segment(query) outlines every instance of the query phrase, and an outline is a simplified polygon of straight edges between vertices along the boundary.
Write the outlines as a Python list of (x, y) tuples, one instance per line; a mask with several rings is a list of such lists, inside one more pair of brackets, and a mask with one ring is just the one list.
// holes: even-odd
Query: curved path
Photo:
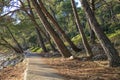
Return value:
[(51, 68), (50, 66), (46, 65), (38, 54), (27, 54), (27, 59), (28, 63), (27, 68), (25, 74), (24, 80), (66, 80), (58, 74), (57, 75), (57, 71), (56, 70)]

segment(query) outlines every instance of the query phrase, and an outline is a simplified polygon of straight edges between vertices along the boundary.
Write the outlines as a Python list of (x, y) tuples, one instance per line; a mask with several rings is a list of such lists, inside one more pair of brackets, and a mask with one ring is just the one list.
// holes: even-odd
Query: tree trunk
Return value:
[(21, 46), (15, 38), (12, 33), (8, 26), (5, 27), (8, 29), (8, 30), (15, 43), (19, 49), (21, 54), (22, 53), (24, 52)]
[(85, 49), (88, 56), (91, 57), (93, 56), (91, 49), (85, 36), (83, 29), (83, 27), (80, 22), (77, 11), (76, 6), (74, 0), (71, 0), (71, 3), (73, 11), (75, 18), (77, 26), (79, 30), (80, 36), (81, 34), (83, 44)]
[[(51, 38), (47, 31), (46, 30), (47, 34), (42, 30), (42, 34), (45, 36), (48, 41), (50, 45), (53, 50), (53, 51), (57, 51), (57, 50), (53, 44), (52, 43), (50, 39), (51, 39)], [(39, 26), (39, 31), (41, 31), (41, 28)]]
[(52, 43), (50, 39), (51, 39), (49, 34), (47, 32), (46, 36), (47, 34), (47, 38), (50, 45), (54, 52), (58, 51)]
[[(90, 28), (89, 27), (90, 31), (90, 42), (93, 44), (97, 43), (95, 41), (95, 34), (91, 27), (92, 26), (89, 19), (88, 20), (88, 21)], [(91, 0), (90, 4), (91, 2), (91, 8), (93, 12), (94, 15), (95, 11), (95, 0)]]
[(20, 49), (18, 49), (14, 47), (6, 40), (2, 37), (0, 38), (6, 43), (6, 47), (7, 47), (14, 50), (16, 53), (21, 53)]
[(44, 52), (48, 52), (45, 46), (42, 35), (41, 34), (37, 27), (35, 27), (37, 34), (39, 39), (40, 45)]
[(57, 22), (46, 9), (43, 4), (41, 0), (39, 0), (40, 6), (45, 15), (47, 16), (54, 25), (58, 32), (60, 32), (65, 40), (67, 41), (74, 51), (78, 52), (82, 50), (78, 48), (77, 47), (70, 39), (60, 27), (58, 23)]
[[(42, 32), (42, 33), (46, 38), (48, 41), (50, 45), (53, 50), (53, 51), (57, 51), (57, 50), (54, 46), (50, 40), (51, 39), (48, 33), (46, 35), (45, 32), (43, 30), (42, 31), (40, 27), (38, 27), (40, 32), (41, 30)], [(47, 31), (46, 30), (46, 32), (47, 32)]]
[(107, 56), (109, 61), (109, 65), (112, 67), (120, 66), (120, 62), (119, 55), (115, 48), (114, 47), (111, 43), (111, 42), (108, 38), (104, 33), (102, 29), (101, 29), (99, 24), (96, 19), (90, 7), (89, 6), (88, 2), (86, 1), (88, 0), (80, 0), (84, 10), (85, 10), (85, 12), (88, 17), (89, 18), (92, 25), (92, 29), (93, 29), (97, 37), (100, 42), (100, 43), (104, 50)]
[(91, 27), (90, 22), (88, 19), (88, 23), (90, 27), (89, 26), (90, 32), (90, 43), (95, 44), (96, 43), (95, 40), (95, 34)]
[(70, 57), (71, 55), (69, 51), (64, 44), (58, 35), (51, 26), (47, 19), (43, 13), (40, 6), (39, 5), (36, 0), (31, 0), (34, 7), (37, 12), (40, 19), (45, 28), (51, 36), (56, 44), (60, 52), (63, 57)]
[(29, 8), (30, 8), (30, 13), (32, 14), (30, 14), (26, 11), (25, 11), (28, 15), (34, 24), (35, 26), (36, 24), (35, 29), (36, 27), (39, 31), (40, 32), (45, 36), (48, 41), (50, 45), (53, 50), (53, 51), (57, 51), (57, 50), (51, 42), (50, 39), (50, 37), (45, 34), (45, 33), (40, 27), (36, 21), (31, 7), (30, 2), (31, 1), (27, 0)]

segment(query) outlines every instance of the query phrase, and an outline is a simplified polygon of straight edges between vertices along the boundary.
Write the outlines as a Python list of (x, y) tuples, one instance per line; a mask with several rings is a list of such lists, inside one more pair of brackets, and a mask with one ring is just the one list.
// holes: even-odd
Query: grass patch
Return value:
[(37, 47), (32, 47), (29, 49), (33, 52), (42, 51), (41, 49), (43, 48)]
[[(43, 52), (43, 49), (40, 47), (32, 47), (29, 49), (33, 52), (35, 52), (39, 53)], [(49, 44), (44, 45), (46, 46), (47, 50), (51, 50), (50, 44)]]

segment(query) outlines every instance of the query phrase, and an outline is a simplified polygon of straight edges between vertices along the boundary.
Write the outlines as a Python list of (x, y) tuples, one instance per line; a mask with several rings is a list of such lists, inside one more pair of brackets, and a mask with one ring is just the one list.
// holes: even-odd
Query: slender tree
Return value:
[(90, 20), (91, 24), (92, 24), (92, 28), (95, 33), (97, 37), (100, 42), (100, 43), (104, 50), (107, 56), (109, 61), (109, 65), (112, 67), (120, 66), (120, 60), (118, 52), (116, 50), (109, 39), (108, 38), (104, 33), (102, 29), (101, 29), (99, 24), (96, 19), (87, 1), (88, 0), (80, 0), (83, 8), (84, 9), (86, 14)]
[(50, 45), (53, 50), (53, 51), (57, 51), (57, 50), (54, 45), (53, 45), (51, 41), (51, 37), (49, 35), (47, 31), (46, 30), (46, 35), (45, 32), (39, 27), (38, 26), (39, 30), (40, 32), (41, 30), (41, 33), (45, 36), (48, 41)]
[[(89, 26), (90, 32), (90, 41), (92, 44), (96, 43), (95, 40), (95, 34), (91, 27), (92, 26), (88, 17), (88, 21), (90, 28)], [(90, 0), (91, 8), (93, 12), (94, 15), (95, 12), (95, 0)]]
[(34, 7), (38, 14), (38, 16), (40, 19), (45, 28), (51, 36), (56, 44), (58, 48), (58, 49), (63, 57), (70, 57), (71, 55), (69, 51), (64, 44), (58, 35), (51, 26), (46, 17), (42, 11), (42, 10), (37, 1), (35, 0), (31, 0)]
[(46, 47), (45, 46), (42, 35), (41, 34), (38, 28), (36, 27), (35, 27), (38, 37), (40, 44), (40, 45), (44, 52), (48, 52)]
[[(47, 52), (47, 50), (44, 44), (44, 40), (43, 42), (41, 32), (43, 34), (48, 41), (50, 45), (53, 50), (53, 51), (57, 51), (57, 50), (51, 42), (50, 39), (51, 38), (47, 36), (45, 32), (46, 31), (43, 31), (40, 27), (40, 25), (36, 22), (35, 17), (33, 11), (31, 7), (30, 0), (27, 0), (28, 5), (29, 9), (30, 12), (29, 12), (26, 10), (24, 10), (31, 20), (35, 26), (34, 26), (39, 37), (40, 44), (44, 52)], [(25, 7), (22, 1), (20, 0), (21, 3), (23, 8), (25, 8)], [(41, 39), (40, 37), (41, 35)]]
[(21, 46), (13, 35), (11, 31), (7, 25), (6, 27), (8, 30), (10, 34), (18, 48), (21, 54), (22, 53), (24, 52)]
[(62, 34), (63, 38), (67, 41), (74, 51), (78, 52), (82, 50), (78, 48), (77, 47), (70, 39), (61, 28), (57, 22), (47, 10), (44, 6), (41, 0), (37, 0), (39, 1), (39, 4), (41, 8), (44, 13), (50, 20), (54, 25), (54, 26), (57, 30), (58, 31)]
[(0, 45), (2, 45), (10, 49), (12, 49), (17, 53), (21, 53), (21, 51), (16, 48), (12, 45), (5, 39), (2, 37), (1, 36), (1, 41), (2, 39), (4, 43), (0, 43)]
[[(40, 44), (40, 45), (44, 52), (48, 52), (43, 40), (43, 38), (40, 31), (39, 30), (39, 26), (36, 21), (31, 7), (30, 2), (31, 1), (27, 0), (29, 8), (30, 8), (30, 14), (32, 16), (27, 15), (32, 19), (33, 19), (35, 26), (35, 27), (38, 37)], [(27, 12), (26, 10), (27, 14), (29, 14), (28, 12)]]
[(83, 28), (83, 27), (80, 22), (77, 11), (76, 7), (75, 2), (74, 0), (71, 0), (71, 3), (73, 11), (75, 18), (77, 26), (79, 30), (80, 36), (81, 34), (83, 44), (87, 54), (88, 54), (88, 56), (92, 57), (93, 55), (90, 47), (84, 33)]

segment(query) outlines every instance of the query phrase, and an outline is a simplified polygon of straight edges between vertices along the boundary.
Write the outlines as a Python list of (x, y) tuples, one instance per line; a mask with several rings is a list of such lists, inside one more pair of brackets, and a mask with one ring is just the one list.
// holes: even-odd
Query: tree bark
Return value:
[(90, 43), (95, 44), (96, 43), (95, 40), (95, 34), (91, 27), (91, 24), (89, 20), (88, 19), (88, 23), (90, 27), (89, 26), (90, 32)]
[[(95, 34), (91, 27), (92, 26), (89, 19), (88, 20), (88, 21), (90, 28), (89, 27), (90, 31), (90, 42), (93, 44), (97, 43), (95, 41)], [(91, 8), (93, 12), (94, 15), (95, 13), (95, 0), (91, 0), (90, 4), (91, 2)]]
[(70, 39), (60, 27), (56, 20), (52, 17), (52, 16), (46, 9), (43, 4), (41, 0), (39, 0), (39, 3), (41, 4), (39, 4), (41, 8), (44, 13), (50, 20), (54, 25), (58, 32), (60, 32), (64, 39), (67, 41), (74, 51), (78, 52), (82, 50), (78, 48), (77, 47)]
[(4, 44), (4, 46), (10, 49), (13, 49), (16, 53), (20, 53), (22, 52), (18, 49), (14, 47), (6, 40), (2, 37), (0, 38), (7, 44)]
[(64, 44), (58, 35), (51, 26), (47, 19), (43, 13), (41, 9), (41, 8), (36, 0), (31, 0), (34, 7), (37, 12), (40, 19), (45, 28), (51, 36), (56, 44), (58, 48), (58, 49), (63, 57), (70, 57), (71, 55), (69, 51)]
[(5, 27), (8, 29), (8, 30), (15, 43), (19, 49), (21, 54), (22, 53), (24, 52), (21, 46), (15, 38), (12, 33), (8, 26)]
[(29, 0), (27, 0), (29, 8), (30, 8), (30, 13), (32, 14), (29, 14), (26, 10), (25, 12), (27, 13), (31, 20), (34, 24), (36, 29), (38, 29), (40, 33), (41, 33), (45, 36), (48, 41), (50, 45), (53, 50), (53, 51), (57, 51), (57, 50), (51, 42), (50, 39), (50, 37), (45, 34), (45, 33), (40, 27), (36, 21), (32, 10), (31, 5)]
[(49, 43), (54, 52), (59, 51), (55, 48), (54, 44), (52, 44), (51, 40), (49, 39), (51, 39), (49, 34), (47, 33), (46, 35)]
[(88, 0), (80, 0), (84, 10), (85, 10), (85, 12), (88, 17), (89, 18), (92, 25), (92, 28), (95, 33), (97, 37), (100, 42), (100, 43), (104, 50), (107, 56), (109, 61), (109, 65), (112, 67), (120, 66), (120, 60), (119, 55), (117, 51), (111, 43), (111, 42), (108, 38), (104, 33), (102, 29), (101, 29), (99, 24), (96, 19), (90, 7), (89, 6), (88, 2), (86, 1)]
[(76, 6), (74, 0), (71, 0), (71, 3), (73, 11), (75, 18), (77, 26), (79, 30), (80, 36), (81, 34), (83, 44), (85, 49), (88, 56), (91, 57), (93, 56), (92, 52), (87, 40), (83, 30), (83, 27), (80, 22), (77, 11)]
[(42, 35), (41, 34), (37, 27), (35, 27), (37, 34), (39, 39), (40, 45), (44, 52), (48, 52), (45, 46)]
[[(42, 32), (42, 33), (46, 38), (48, 41), (50, 45), (53, 50), (53, 51), (57, 51), (57, 50), (53, 44), (52, 43), (50, 39), (51, 39), (51, 38), (48, 33), (46, 35), (45, 32), (43, 30), (42, 31), (40, 27), (38, 27), (40, 32), (41, 30)], [(46, 32), (47, 32), (47, 31), (46, 30)]]

